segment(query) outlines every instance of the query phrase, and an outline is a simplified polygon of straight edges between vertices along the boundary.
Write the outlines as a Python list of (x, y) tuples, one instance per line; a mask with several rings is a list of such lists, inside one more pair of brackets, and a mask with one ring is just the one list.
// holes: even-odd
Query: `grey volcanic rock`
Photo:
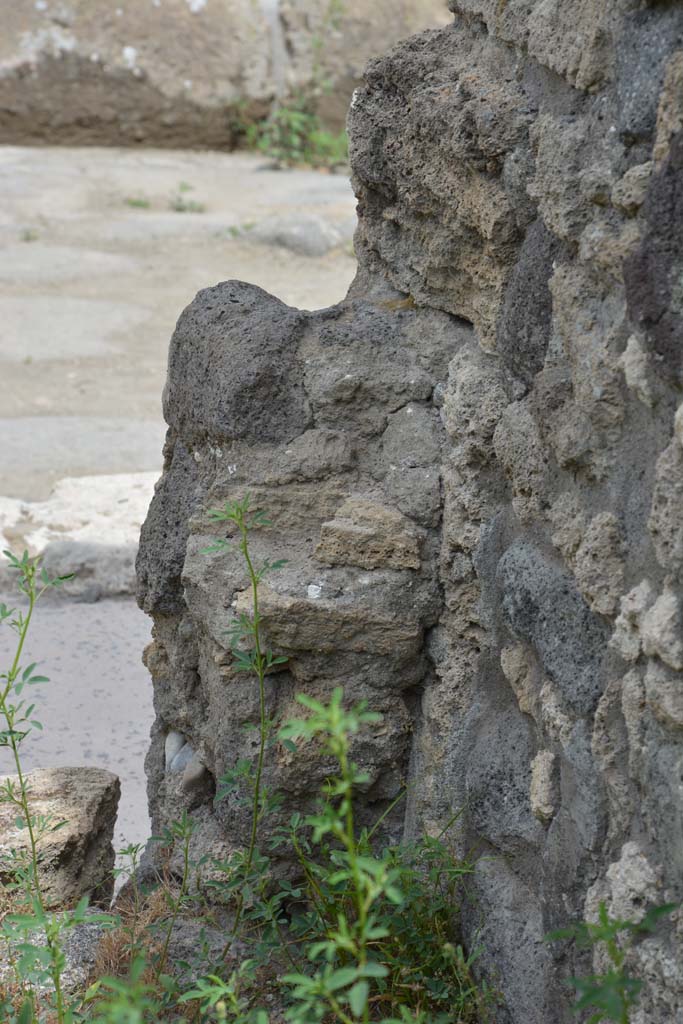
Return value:
[(601, 675), (600, 661), (608, 635), (606, 629), (594, 617), (573, 583), (571, 575), (559, 571), (540, 556), (540, 552), (521, 544), (511, 546), (500, 561), (498, 569), (502, 590), (502, 609), (508, 625), (514, 635), (529, 642), (537, 651), (541, 665), (550, 679), (556, 683), (568, 705), (581, 714), (594, 710), (604, 685)]
[[(247, 825), (238, 807), (180, 792), (162, 766), (165, 737), (180, 732), (213, 778), (253, 751), (241, 728), (258, 714), (253, 684), (235, 674), (222, 632), (234, 611), (248, 609), (243, 571), (232, 557), (200, 555), (215, 534), (205, 510), (248, 489), (278, 526), (255, 537), (256, 556), (291, 559), (263, 592), (264, 628), (289, 665), (269, 680), (269, 712), (276, 721), (291, 713), (296, 691), (324, 697), (337, 682), (385, 715), (384, 729), (360, 740), (357, 758), (371, 779), (360, 800), (361, 817), (372, 816), (409, 779), (405, 829), (435, 834), (461, 809), (459, 849), (481, 851), (464, 920), (467, 941), (484, 947), (479, 969), (504, 995), (495, 1024), (567, 1024), (573, 1018), (568, 977), (602, 968), (600, 958), (543, 938), (550, 930), (596, 914), (601, 899), (615, 915), (682, 898), (683, 506), (682, 251), (683, 9), (678, 5), (510, 0), (452, 0), (454, 25), (410, 39), (370, 65), (350, 111), (352, 172), (358, 202), (359, 274), (343, 304), (314, 314), (298, 313), (249, 287), (228, 284), (202, 294), (181, 321), (172, 349), (166, 411), (169, 427), (165, 473), (146, 524), (140, 558), (140, 599), (155, 616), (155, 644), (147, 657), (156, 683), (157, 727), (147, 766), (156, 822), (191, 805), (210, 844), (243, 842)], [(628, 969), (645, 982), (634, 1024), (667, 1024), (683, 1015), (682, 918), (678, 910), (656, 936), (642, 939), (629, 954)], [(283, 813), (307, 803), (326, 768), (313, 757), (271, 752), (267, 780), (284, 794)]]
[[(416, 329), (425, 317), (410, 309), (395, 314), (396, 293), (388, 287), (383, 298), (349, 300), (334, 309), (308, 314), (296, 312), (252, 286), (228, 282), (201, 293), (180, 318), (172, 346), (164, 405), (169, 426), (165, 471), (144, 526), (138, 564), (141, 603), (156, 618), (158, 629), (146, 659), (156, 681), (158, 719), (148, 763), (155, 828), (184, 807), (197, 807), (197, 793), (179, 784), (178, 752), (165, 770), (165, 746), (174, 751), (181, 734), (208, 774), (198, 810), (212, 808), (216, 780), (252, 750), (253, 735), (243, 730), (259, 716), (253, 681), (234, 671), (225, 632), (235, 612), (250, 610), (244, 566), (234, 555), (203, 553), (218, 534), (206, 511), (249, 492), (267, 508), (276, 528), (253, 536), (256, 559), (287, 557), (288, 565), (261, 587), (261, 615), (270, 644), (290, 658), (286, 669), (267, 679), (268, 714), (279, 722), (295, 713), (294, 697), (302, 689), (322, 697), (338, 684), (359, 698), (371, 686), (371, 704), (385, 716), (371, 743), (359, 738), (356, 756), (369, 776), (366, 815), (379, 813), (398, 794), (407, 766), (412, 701), (401, 693), (419, 686), (430, 668), (422, 650), (425, 631), (437, 621), (441, 605), (436, 569), (439, 548), (436, 524), (425, 526), (419, 480), (411, 481), (417, 514), (397, 511), (391, 498), (395, 461), (414, 439), (395, 419), (404, 413), (408, 424), (424, 422), (429, 443), (408, 459), (437, 474), (444, 431), (430, 401), (436, 385), (445, 376), (448, 360), (472, 333), (457, 320), (437, 311), (429, 315), (429, 341)], [(312, 797), (327, 771), (304, 751), (296, 755), (276, 746), (269, 754), (265, 776), (287, 795), (272, 827)], [(243, 804), (217, 803), (214, 824), (206, 830), (207, 843), (224, 834), (233, 843), (246, 841), (249, 826)], [(387, 820), (394, 833), (401, 825), (396, 813)], [(226, 702), (226, 687), (237, 703)]]
[(683, 220), (683, 198), (680, 181), (683, 170), (683, 131), (679, 131), (671, 140), (669, 157), (655, 173), (645, 195), (643, 211), (646, 226), (640, 244), (626, 262), (625, 278), (629, 288), (629, 310), (635, 322), (650, 335), (654, 351), (675, 381), (680, 379), (683, 337), (680, 314), (680, 296), (675, 294), (676, 287), (680, 288), (679, 268), (683, 262), (683, 231), (675, 229)]
[[(211, 437), (219, 442), (247, 437), (268, 440), (290, 440), (306, 428), (308, 417), (302, 379), (303, 367), (298, 354), (297, 343), (304, 317), (256, 287), (238, 282), (227, 282), (202, 292), (180, 317), (170, 350), (168, 381), (164, 397), (164, 411), (168, 424), (190, 441)], [(231, 381), (229, 391), (224, 387), (227, 376)]]

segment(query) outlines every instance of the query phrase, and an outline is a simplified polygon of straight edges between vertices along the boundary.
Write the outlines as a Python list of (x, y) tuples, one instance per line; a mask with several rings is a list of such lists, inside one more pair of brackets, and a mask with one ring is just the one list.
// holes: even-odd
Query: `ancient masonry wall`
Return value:
[[(252, 286), (231, 281), (203, 291), (181, 316), (171, 347), (165, 407), (169, 427), (164, 473), (145, 526), (139, 562), (140, 600), (156, 623), (148, 661), (155, 683), (157, 722), (148, 764), (151, 803), (157, 825), (184, 805), (196, 816), (203, 849), (239, 841), (245, 827), (238, 808), (212, 802), (214, 779), (253, 748), (253, 735), (241, 728), (258, 715), (253, 684), (233, 673), (223, 629), (247, 582), (229, 555), (201, 555), (214, 532), (205, 510), (250, 489), (278, 526), (256, 538), (257, 554), (291, 559), (263, 593), (268, 637), (291, 661), (269, 684), (269, 712), (277, 719), (290, 715), (298, 690), (324, 696), (336, 683), (384, 713), (384, 723), (355, 753), (368, 770), (367, 813), (385, 805), (408, 779), (407, 830), (437, 830), (462, 807), (460, 844), (479, 853), (465, 929), (485, 950), (482, 966), (506, 997), (500, 1024), (564, 1024), (573, 1018), (565, 978), (591, 965), (564, 945), (543, 942), (548, 930), (593, 913), (601, 899), (615, 915), (638, 916), (649, 905), (683, 897), (683, 419), (681, 368), (683, 289), (683, 9), (680, 4), (584, 0), (453, 0), (453, 25), (412, 38), (369, 66), (350, 113), (353, 177), (359, 201), (359, 275), (345, 302), (317, 313), (297, 312)], [(682, 925), (675, 915), (669, 925), (637, 946), (632, 967), (646, 982), (637, 1024), (669, 1024), (683, 1013)], [(281, 749), (269, 753), (268, 777), (286, 796), (284, 811), (307, 799), (324, 769)]]

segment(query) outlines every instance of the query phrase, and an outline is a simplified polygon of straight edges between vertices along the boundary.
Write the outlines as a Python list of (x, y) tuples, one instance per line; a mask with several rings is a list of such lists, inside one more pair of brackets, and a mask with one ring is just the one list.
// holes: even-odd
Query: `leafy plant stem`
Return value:
[(189, 854), (191, 837), (191, 832), (187, 831), (184, 836), (183, 849), (183, 871), (179, 895), (174, 902), (172, 914), (167, 927), (161, 955), (156, 966), (155, 979), (158, 982), (167, 961), (169, 947), (173, 931), (180, 911), (188, 891), (190, 868)]
[[(259, 747), (253, 793), (252, 814), (250, 837), (245, 863), (245, 877), (248, 877), (252, 867), (257, 840), (261, 798), (261, 786), (268, 729), (266, 717), (265, 682), (266, 664), (261, 643), (259, 597), (258, 589), (259, 575), (255, 568), (250, 554), (248, 537), (249, 529), (244, 510), (239, 507), (236, 518), (236, 522), (240, 533), (240, 550), (243, 554), (249, 577), (251, 592), (254, 651), (254, 669), (258, 679), (259, 695)], [(240, 894), (232, 930), (223, 950), (222, 959), (226, 957), (230, 947), (238, 932), (244, 910), (244, 895)]]
[(249, 551), (247, 526), (242, 519), (240, 526), (242, 540), (241, 547), (249, 573), (252, 595), (255, 654), (255, 665), (259, 687), (260, 731), (258, 760), (254, 788), (251, 833), (246, 862), (246, 873), (248, 874), (252, 866), (257, 837), (258, 824), (260, 813), (261, 788), (267, 732), (265, 697), (265, 665), (261, 645), (259, 608), (258, 579)]
[(291, 835), (293, 847), (299, 862), (304, 872), (309, 888), (309, 894), (319, 920), (324, 930), (327, 931), (328, 927), (328, 916), (330, 913), (330, 909), (326, 904), (325, 898), (322, 891), (310, 869), (308, 861), (295, 834), (292, 831)]
[(30, 849), (32, 893), (38, 904), (50, 958), (50, 974), (54, 987), (57, 1024), (64, 1024), (64, 1000), (61, 982), (60, 955), (58, 944), (50, 929), (45, 925), (47, 918), (45, 901), (39, 877), (37, 840), (31, 813), (26, 778), (24, 773), (15, 728), (15, 713), (8, 705), (7, 700), (20, 671), (20, 662), (36, 604), (48, 586), (37, 591), (35, 580), (37, 563), (25, 562), (24, 567), (23, 588), (28, 598), (28, 609), (25, 615), (20, 615), (17, 620), (18, 641), (12, 665), (7, 675), (7, 681), (0, 697), (0, 709), (6, 724), (19, 786), (19, 798), (16, 802), (21, 809), (24, 821), (28, 832)]
[[(367, 964), (366, 936), (368, 903), (363, 891), (357, 859), (358, 855), (358, 846), (355, 833), (352, 793), (353, 776), (348, 759), (348, 736), (345, 736), (340, 751), (339, 758), (342, 778), (347, 784), (347, 790), (345, 795), (346, 807), (345, 821), (346, 827), (346, 833), (344, 841), (350, 859), (353, 877), (355, 902), (358, 919), (359, 946), (358, 953), (358, 964), (361, 969), (365, 968)], [(363, 1021), (367, 1023), (369, 1019), (369, 1005), (366, 999), (363, 1014)], [(339, 1015), (340, 1010), (334, 1010)]]

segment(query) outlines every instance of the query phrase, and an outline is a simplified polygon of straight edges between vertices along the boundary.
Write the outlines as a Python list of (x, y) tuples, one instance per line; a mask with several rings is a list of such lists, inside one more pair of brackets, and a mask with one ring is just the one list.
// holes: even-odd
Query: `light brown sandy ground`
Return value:
[[(345, 177), (302, 171), (282, 172), (264, 168), (264, 159), (252, 155), (108, 149), (28, 149), (5, 147), (0, 150), (0, 524), (17, 521), (17, 501), (44, 503), (55, 483), (63, 478), (158, 471), (164, 430), (160, 406), (168, 342), (178, 315), (198, 289), (232, 277), (250, 280), (295, 306), (318, 309), (342, 298), (355, 270), (350, 241), (355, 202)], [(51, 681), (38, 700), (46, 732), (29, 740), (27, 760), (31, 766), (87, 764), (110, 768), (122, 776), (123, 796), (116, 842), (142, 841), (148, 832), (143, 763), (152, 716), (150, 683), (139, 657), (149, 636), (149, 624), (130, 599), (85, 604), (68, 601), (42, 608), (25, 660), (42, 662)], [(337, 247), (316, 258), (255, 241), (253, 235), (276, 218), (305, 223), (339, 237)], [(122, 491), (111, 507), (111, 526), (103, 519), (103, 542), (128, 530), (134, 543), (137, 525), (116, 511), (126, 503), (125, 482), (118, 477), (102, 488)], [(69, 533), (69, 511), (61, 501), (26, 508), (60, 508), (53, 524), (43, 517), (37, 526)], [(177, 212), (169, 207), (176, 197), (205, 205), (204, 212)], [(12, 638), (5, 626), (0, 631), (0, 663), (3, 668)], [(6, 754), (0, 750), (0, 772), (11, 769)], [(74, 508), (73, 523), (83, 532), (83, 516)], [(130, 205), (129, 200), (145, 200), (147, 208)]]
[[(258, 155), (102, 149), (36, 149), (0, 147), (0, 369), (2, 384), (0, 420), (0, 494), (30, 499), (46, 497), (52, 482), (62, 476), (156, 469), (162, 428), (160, 406), (168, 343), (179, 313), (199, 289), (233, 277), (255, 282), (288, 303), (309, 309), (329, 305), (343, 296), (355, 270), (349, 244), (316, 259), (249, 241), (250, 230), (275, 216), (317, 216), (348, 233), (354, 217), (354, 200), (346, 177), (313, 172), (268, 170)], [(174, 198), (205, 205), (205, 213), (176, 212), (169, 207)], [(148, 209), (127, 205), (132, 199), (150, 202)], [(115, 425), (121, 444), (113, 445), (109, 431)]]

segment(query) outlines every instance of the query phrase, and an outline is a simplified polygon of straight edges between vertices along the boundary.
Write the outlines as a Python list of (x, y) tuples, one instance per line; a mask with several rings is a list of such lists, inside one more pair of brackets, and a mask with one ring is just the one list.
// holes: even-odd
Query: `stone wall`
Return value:
[(277, 96), (318, 95), (321, 116), (330, 128), (342, 128), (350, 98), (369, 57), (412, 32), (443, 23), (448, 17), (445, 0), (379, 0), (370, 16), (361, 0), (212, 0), (10, 0), (0, 12), (0, 143), (24, 143), (180, 146), (232, 148), (248, 122), (265, 117)]
[[(683, 415), (680, 362), (683, 300), (683, 8), (676, 4), (455, 0), (453, 25), (412, 38), (369, 66), (350, 112), (351, 155), (358, 208), (359, 275), (345, 302), (317, 313), (295, 311), (250, 285), (230, 282), (202, 291), (181, 317), (171, 345), (165, 412), (169, 427), (164, 471), (145, 527), (139, 561), (140, 599), (156, 623), (148, 660), (155, 682), (157, 721), (148, 763), (152, 809), (158, 825), (184, 805), (201, 823), (199, 843), (217, 846), (245, 838), (239, 808), (213, 804), (214, 779), (254, 747), (243, 726), (258, 717), (253, 683), (233, 673), (223, 631), (247, 584), (233, 557), (201, 554), (214, 532), (205, 510), (250, 490), (278, 526), (255, 539), (257, 554), (291, 560), (263, 593), (269, 640), (291, 658), (287, 670), (269, 679), (269, 714), (289, 716), (296, 691), (324, 694), (338, 683), (385, 714), (384, 725), (355, 752), (370, 774), (364, 809), (375, 814), (410, 780), (406, 819), (391, 828), (436, 832), (462, 807), (460, 846), (479, 858), (465, 924), (469, 938), (484, 948), (482, 968), (505, 997), (498, 1024), (564, 1024), (573, 1019), (566, 977), (592, 968), (586, 954), (543, 938), (551, 929), (594, 914), (601, 899), (615, 915), (637, 917), (651, 904), (683, 898)], [(635, 1024), (669, 1024), (683, 1012), (682, 923), (677, 915), (632, 953), (632, 969), (646, 982)], [(325, 767), (273, 748), (267, 777), (285, 793), (285, 808), (308, 798)]]

